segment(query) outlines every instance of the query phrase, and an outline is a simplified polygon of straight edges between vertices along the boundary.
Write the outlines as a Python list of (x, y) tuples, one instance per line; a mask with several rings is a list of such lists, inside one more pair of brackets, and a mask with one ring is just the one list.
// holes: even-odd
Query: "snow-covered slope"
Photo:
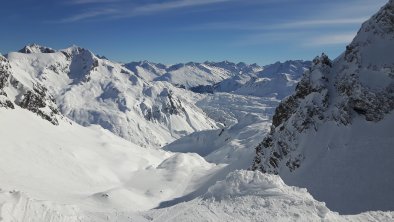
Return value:
[(9, 53), (7, 57), (10, 62), (10, 71), (15, 79), (27, 85), (35, 82), (47, 88), (49, 93), (55, 98), (62, 114), (83, 125), (98, 124), (116, 134), (139, 145), (149, 147), (159, 147), (189, 133), (206, 129), (216, 128), (215, 122), (209, 119), (202, 110), (193, 105), (195, 95), (185, 90), (177, 88), (167, 82), (157, 82), (149, 83), (144, 80), (120, 64), (96, 56), (88, 50), (74, 46), (69, 48), (55, 52), (43, 53), (33, 50), (28, 54), (15, 52)]
[(24, 221), (28, 220), (45, 221), (86, 221), (74, 219), (83, 216), (87, 211), (92, 213), (124, 211), (130, 212), (154, 208), (162, 202), (186, 195), (202, 186), (221, 166), (208, 163), (202, 158), (195, 154), (176, 154), (153, 149), (144, 149), (116, 136), (96, 125), (86, 128), (70, 121), (60, 120), (58, 125), (54, 125), (31, 112), (16, 106), (15, 109), (0, 108), (0, 139), (0, 217), (7, 221)]
[(393, 188), (394, 180), (394, 166), (392, 162), (394, 158), (394, 124), (394, 0), (390, 0), (383, 8), (363, 25), (355, 38), (343, 54), (333, 61), (324, 55), (315, 59), (312, 68), (304, 74), (293, 95), (285, 99), (277, 108), (274, 116), (271, 132), (257, 148), (253, 168), (280, 175), (286, 183), (308, 188), (312, 195), (319, 200), (325, 201), (331, 209), (344, 213), (352, 213), (370, 210), (394, 210), (394, 192)]

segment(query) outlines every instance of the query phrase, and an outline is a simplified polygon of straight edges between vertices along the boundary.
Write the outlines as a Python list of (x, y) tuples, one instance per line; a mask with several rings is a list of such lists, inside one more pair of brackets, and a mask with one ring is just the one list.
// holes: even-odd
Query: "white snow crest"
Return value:
[(263, 196), (270, 195), (274, 195), (282, 190), (285, 185), (283, 181), (279, 176), (267, 174), (264, 174), (258, 171), (253, 171), (237, 170), (227, 176), (225, 180), (219, 181), (214, 185), (208, 189), (208, 191), (204, 196), (206, 199), (211, 198), (218, 200), (228, 199), (232, 197), (245, 196), (250, 195)]

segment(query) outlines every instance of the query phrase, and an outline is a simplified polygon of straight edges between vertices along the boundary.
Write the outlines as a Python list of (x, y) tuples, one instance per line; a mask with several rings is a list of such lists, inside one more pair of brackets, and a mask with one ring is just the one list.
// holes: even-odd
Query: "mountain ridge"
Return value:
[[(331, 208), (344, 213), (355, 213), (367, 210), (380, 209), (390, 210), (394, 209), (393, 200), (389, 197), (391, 184), (394, 179), (387, 174), (393, 170), (389, 163), (394, 154), (390, 146), (394, 141), (387, 131), (393, 116), (394, 102), (394, 63), (393, 59), (394, 25), (394, 1), (391, 0), (367, 21), (363, 24), (358, 33), (350, 45), (346, 47), (346, 51), (335, 60), (331, 60), (324, 54), (314, 59), (312, 68), (305, 73), (296, 88), (295, 93), (281, 102), (275, 112), (270, 132), (256, 149), (256, 154), (252, 169), (280, 175), (286, 183), (307, 188), (315, 197), (326, 202)], [(368, 196), (369, 200), (364, 200), (362, 196)], [(377, 161), (372, 164), (372, 157)], [(373, 179), (366, 180), (367, 175)]]

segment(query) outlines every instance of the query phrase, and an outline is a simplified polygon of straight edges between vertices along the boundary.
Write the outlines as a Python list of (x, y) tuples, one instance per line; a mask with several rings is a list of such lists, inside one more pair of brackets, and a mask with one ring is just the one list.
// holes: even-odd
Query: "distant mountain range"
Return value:
[[(290, 93), (301, 73), (311, 63), (298, 61), (289, 61), (283, 64), (277, 63), (266, 69), (255, 64), (249, 65), (242, 63), (220, 62), (190, 63), (168, 66), (145, 61), (122, 64), (110, 61), (104, 57), (96, 56), (89, 50), (76, 46), (60, 50), (55, 50), (51, 48), (35, 44), (31, 44), (16, 52), (9, 53), (3, 59), (10, 77), (13, 81), (19, 83), (10, 84), (4, 91), (9, 93), (9, 100), (34, 111), (51, 122), (56, 123), (59, 115), (63, 115), (83, 125), (98, 124), (116, 134), (141, 146), (150, 147), (160, 147), (192, 132), (218, 128), (217, 123), (211, 119), (199, 108), (195, 104), (195, 97), (202, 97), (193, 93), (193, 88), (209, 84), (217, 85), (218, 91), (231, 91), (228, 87), (224, 90), (226, 82), (237, 82), (236, 78), (248, 78), (249, 80), (233, 89), (234, 93), (262, 96), (278, 96), (282, 97)], [(26, 96), (26, 90), (31, 94)], [(20, 101), (23, 96), (25, 101)]]

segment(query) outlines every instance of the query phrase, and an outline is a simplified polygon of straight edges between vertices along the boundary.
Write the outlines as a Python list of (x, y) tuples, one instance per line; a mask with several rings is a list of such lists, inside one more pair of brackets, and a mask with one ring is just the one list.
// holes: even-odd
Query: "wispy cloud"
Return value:
[(327, 35), (315, 36), (311, 38), (306, 42), (303, 44), (306, 46), (319, 46), (330, 45), (347, 44), (351, 42), (355, 36), (357, 34), (353, 33), (338, 33), (336, 34), (331, 34)]
[(88, 4), (103, 3), (107, 3), (120, 2), (123, 0), (70, 0), (65, 3), (70, 4)]
[(309, 47), (314, 47), (329, 46), (349, 44), (352, 40), (355, 37), (356, 33), (350, 32), (340, 32), (340, 31), (324, 34), (314, 31), (280, 31), (278, 32), (254, 33), (242, 36), (237, 40), (233, 42), (234, 45), (244, 47), (244, 46), (280, 44), (281, 42), (286, 43), (292, 42), (292, 46)]
[(99, 7), (77, 14), (71, 16), (66, 18), (61, 19), (59, 22), (75, 22), (83, 20), (91, 19), (99, 17), (109, 19), (114, 19), (132, 17), (142, 15), (147, 15), (160, 12), (184, 8), (201, 6), (206, 5), (219, 3), (224, 2), (235, 1), (233, 0), (175, 0), (157, 3), (139, 4), (134, 4), (119, 0), (73, 0), (72, 3), (75, 4), (100, 3), (117, 3), (115, 4), (111, 4), (111, 6)]
[(388, 0), (377, 0), (373, 1), (367, 0), (350, 0), (346, 1), (338, 1), (322, 2), (320, 5), (313, 7), (304, 14), (297, 14), (296, 12), (293, 20), (285, 15), (286, 21), (279, 17), (268, 18), (263, 16), (258, 20), (246, 21), (233, 21), (215, 22), (197, 25), (188, 29), (197, 31), (201, 30), (224, 31), (233, 31), (239, 35), (233, 44), (238, 46), (259, 45), (289, 43), (296, 47), (319, 47), (323, 46), (328, 47), (342, 45), (350, 43), (356, 34), (355, 32), (361, 25), (366, 20), (382, 5)]
[(365, 17), (359, 17), (357, 18), (346, 18), (324, 19), (314, 19), (294, 21), (284, 21), (271, 22), (267, 24), (267, 22), (262, 21), (258, 23), (254, 22), (253, 23), (247, 22), (238, 22), (234, 21), (230, 22), (219, 22), (203, 24), (192, 27), (189, 29), (198, 30), (247, 30), (251, 31), (266, 30), (283, 30), (304, 28), (305, 29), (312, 29), (317, 27), (321, 28), (322, 27), (334, 26), (349, 25), (360, 24), (368, 19)]
[(343, 25), (360, 24), (369, 18), (365, 17), (359, 17), (357, 18), (345, 18), (325, 19), (315, 19), (303, 20), (292, 22), (278, 24), (277, 23), (276, 28), (280, 29), (285, 28), (283, 29), (294, 28), (311, 28), (325, 26), (331, 26), (336, 25), (334, 26)]
[(68, 23), (80, 21), (98, 17), (99, 16), (105, 16), (112, 15), (118, 11), (115, 9), (108, 8), (106, 9), (100, 9), (89, 11), (88, 11), (78, 14), (56, 21), (58, 23)]

